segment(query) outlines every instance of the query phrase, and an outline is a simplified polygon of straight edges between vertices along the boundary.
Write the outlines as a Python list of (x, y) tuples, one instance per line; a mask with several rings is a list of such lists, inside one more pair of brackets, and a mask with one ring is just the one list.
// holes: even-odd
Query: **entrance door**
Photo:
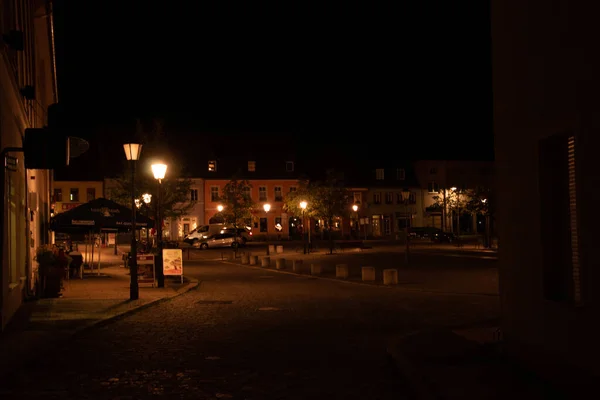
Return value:
[(190, 228), (190, 224), (188, 223), (184, 223), (183, 226), (183, 233), (184, 237), (189, 234)]
[(391, 220), (389, 215), (385, 215), (384, 217), (383, 215), (383, 233), (385, 236), (390, 235), (391, 235)]

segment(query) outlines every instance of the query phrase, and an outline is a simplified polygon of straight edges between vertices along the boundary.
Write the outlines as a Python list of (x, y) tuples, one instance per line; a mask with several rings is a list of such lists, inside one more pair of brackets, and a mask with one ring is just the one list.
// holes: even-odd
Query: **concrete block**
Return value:
[(383, 272), (383, 284), (386, 285), (394, 285), (398, 284), (398, 270), (396, 269), (384, 269)]
[(278, 254), (282, 254), (284, 252), (283, 249), (283, 245), (277, 245), (276, 248), (276, 253)]
[(375, 268), (371, 266), (366, 266), (361, 268), (362, 272), (362, 281), (375, 281)]
[(258, 263), (258, 256), (254, 255), (251, 255), (249, 258), (249, 264), (252, 265), (257, 265)]
[(340, 264), (336, 265), (336, 278), (345, 279), (347, 279), (349, 274), (348, 268), (347, 264)]
[(270, 267), (270, 257), (262, 257), (261, 262), (261, 267)]
[(286, 262), (285, 258), (278, 258), (280, 259), (276, 259), (276, 269), (281, 270), (286, 268)]
[(302, 273), (303, 271), (303, 260), (295, 259), (292, 262), (292, 268), (293, 272), (298, 273)]
[(275, 245), (268, 245), (268, 249), (270, 254), (275, 254)]
[(241, 264), (242, 264), (246, 265), (250, 263), (250, 256), (246, 254), (242, 254), (241, 259)]
[(319, 264), (311, 264), (311, 275), (321, 275), (322, 271), (321, 265)]

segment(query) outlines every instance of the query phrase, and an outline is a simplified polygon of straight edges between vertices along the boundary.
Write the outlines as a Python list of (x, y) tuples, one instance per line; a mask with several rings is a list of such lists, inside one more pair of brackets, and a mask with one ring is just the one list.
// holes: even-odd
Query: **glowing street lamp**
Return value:
[(224, 207), (222, 205), (219, 205), (218, 204), (217, 209), (219, 213), (223, 211)]
[(266, 234), (267, 248), (266, 254), (269, 255), (270, 255), (268, 239), (268, 225), (269, 227), (268, 220), (268, 212), (270, 211), (271, 205), (267, 203), (266, 202), (263, 206), (263, 210), (264, 208), (267, 224), (267, 230)]
[(303, 253), (306, 254), (307, 252), (306, 236), (305, 227), (305, 216), (304, 218), (305, 211), (307, 207), (307, 203), (306, 201), (302, 201), (299, 205), (302, 210), (302, 221), (303, 233), (302, 231), (303, 239)]
[(162, 163), (151, 164), (151, 167), (154, 177), (158, 181), (157, 190), (157, 197), (156, 210), (157, 214), (156, 218), (157, 228), (157, 247), (158, 253), (157, 262), (155, 263), (157, 286), (158, 288), (164, 287), (163, 255), (162, 254), (162, 218), (160, 204), (161, 206), (161, 184), (166, 174), (167, 169), (167, 165)]
[(138, 272), (137, 265), (137, 256), (136, 227), (136, 215), (135, 180), (135, 164), (140, 158), (142, 148), (142, 144), (134, 143), (128, 143), (123, 145), (124, 150), (127, 160), (131, 162), (131, 209), (132, 213), (131, 230), (131, 245), (130, 254), (131, 258), (130, 263), (130, 300), (137, 300), (139, 297)]
[(356, 214), (356, 224), (355, 228), (357, 237), (359, 237), (359, 225), (358, 208), (359, 208), (358, 205), (354, 204), (352, 207), (353, 210)]

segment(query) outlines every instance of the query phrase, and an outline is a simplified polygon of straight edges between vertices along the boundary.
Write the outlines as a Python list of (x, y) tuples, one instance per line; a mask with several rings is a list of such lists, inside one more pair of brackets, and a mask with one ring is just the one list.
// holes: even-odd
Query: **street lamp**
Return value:
[(135, 176), (135, 164), (141, 154), (142, 144), (132, 143), (128, 143), (123, 145), (126, 157), (127, 160), (131, 162), (131, 209), (132, 213), (131, 230), (131, 245), (130, 254), (131, 258), (130, 263), (130, 300), (137, 300), (139, 297), (138, 274), (137, 263), (137, 245), (135, 231), (136, 233), (136, 217)]
[(302, 210), (302, 228), (303, 244), (303, 253), (306, 254), (307, 252), (306, 238), (305, 225), (305, 211), (307, 206), (307, 202), (306, 201), (302, 201), (299, 205)]
[(221, 213), (223, 211), (224, 207), (222, 205), (218, 205), (217, 208), (218, 212)]
[(405, 226), (406, 234), (405, 244), (406, 248), (405, 249), (405, 253), (406, 265), (409, 266), (410, 254), (410, 240), (409, 227), (410, 223), (408, 207), (410, 199), (410, 194), (411, 194), (409, 190), (402, 190), (402, 196), (403, 202), (405, 206), (405, 214), (406, 222)]
[(451, 191), (455, 192), (456, 196), (456, 228), (457, 242), (460, 246), (460, 240), (459, 242), (460, 234), (460, 191), (456, 188), (458, 187), (451, 187)]
[(151, 167), (154, 177), (158, 181), (157, 190), (157, 196), (156, 209), (157, 215), (156, 219), (157, 225), (157, 249), (158, 253), (157, 262), (155, 265), (157, 285), (158, 288), (164, 287), (163, 255), (162, 254), (162, 220), (160, 204), (161, 202), (161, 183), (165, 176), (167, 169), (167, 165), (161, 163), (151, 164)]
[(357, 238), (359, 238), (359, 231), (358, 233), (359, 226), (358, 209), (358, 205), (354, 204), (352, 207), (353, 210), (356, 214), (356, 218), (355, 229)]
[[(152, 194), (144, 193), (142, 196), (143, 203), (146, 205), (146, 217), (148, 214), (148, 205), (151, 201)], [(149, 227), (146, 227), (146, 243), (149, 249), (150, 248), (151, 248), (150, 244), (150, 240), (149, 233), (150, 235)]]
[(266, 254), (269, 255), (270, 255), (268, 239), (268, 213), (271, 207), (270, 204), (266, 203), (263, 206), (264, 212), (265, 210), (266, 222), (266, 227), (267, 229), (266, 233), (267, 249)]

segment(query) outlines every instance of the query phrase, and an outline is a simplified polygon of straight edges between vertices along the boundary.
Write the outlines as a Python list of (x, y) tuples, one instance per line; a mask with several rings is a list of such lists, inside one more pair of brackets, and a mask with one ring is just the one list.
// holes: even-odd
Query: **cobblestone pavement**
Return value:
[(447, 295), (405, 292), (272, 272), (217, 262), (196, 262), (186, 264), (186, 274), (202, 280), (199, 288), (172, 300), (139, 312), (74, 338), (70, 344), (28, 368), (0, 378), (0, 399), (150, 399), (157, 398), (180, 399), (329, 399), (394, 400), (412, 398), (386, 353), (387, 340), (392, 336), (428, 327), (474, 325), (498, 316), (498, 298), (493, 296)]

